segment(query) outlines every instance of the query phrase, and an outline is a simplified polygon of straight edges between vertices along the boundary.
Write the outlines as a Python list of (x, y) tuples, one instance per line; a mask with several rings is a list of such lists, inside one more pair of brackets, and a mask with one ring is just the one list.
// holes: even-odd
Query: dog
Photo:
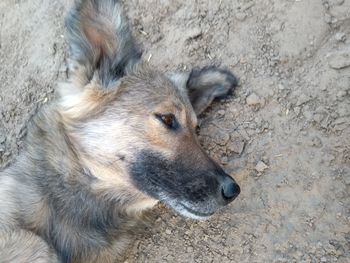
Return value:
[(196, 137), (197, 118), (215, 99), (228, 96), (237, 84), (237, 79), (230, 71), (215, 67), (207, 67), (180, 73), (166, 73), (153, 69), (142, 60), (142, 54), (131, 33), (121, 2), (117, 0), (77, 0), (66, 18), (66, 34), (70, 52), (69, 79), (57, 89), (57, 99), (42, 107), (29, 123), (24, 147), (13, 164), (0, 173), (0, 262), (114, 262), (122, 256), (143, 220), (143, 213), (151, 208), (159, 201), (186, 217), (197, 219), (207, 218), (236, 198), (240, 192), (238, 184), (215, 162), (202, 149)]

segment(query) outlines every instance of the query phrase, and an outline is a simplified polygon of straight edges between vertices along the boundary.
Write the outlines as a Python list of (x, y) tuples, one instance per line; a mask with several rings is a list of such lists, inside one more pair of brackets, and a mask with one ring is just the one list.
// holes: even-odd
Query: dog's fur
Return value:
[[(147, 66), (141, 59), (141, 53), (134, 41), (119, 0), (82, 0), (76, 2), (66, 21), (67, 37), (70, 48), (70, 77), (68, 82), (61, 85), (58, 91), (58, 99), (42, 108), (29, 124), (25, 147), (13, 165), (0, 173), (0, 262), (114, 262), (123, 253), (142, 220), (142, 212), (154, 206), (159, 200), (183, 215), (195, 218), (206, 218), (239, 194), (239, 189), (217, 164), (208, 157), (198, 144), (195, 135), (197, 116), (207, 108), (214, 99), (227, 95), (237, 83), (235, 77), (228, 71), (212, 67), (194, 70), (187, 73), (162, 73)], [(234, 186), (236, 192), (229, 194), (229, 201), (222, 197)]]

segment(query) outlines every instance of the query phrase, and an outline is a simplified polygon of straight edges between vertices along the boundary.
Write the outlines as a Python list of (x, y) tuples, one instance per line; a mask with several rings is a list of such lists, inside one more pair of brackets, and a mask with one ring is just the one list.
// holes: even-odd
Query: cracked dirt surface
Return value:
[[(225, 0), (151, 0), (147, 1), (129, 0), (126, 4), (135, 35), (145, 49), (144, 57), (153, 65), (166, 70), (183, 70), (209, 64), (223, 65), (232, 70), (240, 79), (240, 84), (233, 97), (215, 103), (201, 118), (200, 139), (205, 148), (241, 184), (242, 192), (236, 201), (207, 221), (199, 222), (182, 218), (160, 205), (154, 212), (158, 215), (155, 225), (145, 235), (139, 238), (130, 252), (126, 262), (349, 262), (350, 256), (350, 0), (266, 0), (237, 1)], [(43, 104), (53, 99), (56, 82), (66, 79), (66, 46), (63, 34), (63, 18), (71, 0), (1, 0), (0, 8), (0, 168), (8, 165), (18, 153), (30, 116)]]

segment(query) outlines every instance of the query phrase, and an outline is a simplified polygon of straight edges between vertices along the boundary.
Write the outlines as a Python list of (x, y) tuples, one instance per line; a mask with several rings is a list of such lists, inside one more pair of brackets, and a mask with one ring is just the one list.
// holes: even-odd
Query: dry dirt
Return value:
[[(350, 262), (350, 0), (236, 0), (146, 0), (128, 0), (127, 8), (135, 34), (145, 49), (145, 56), (153, 65), (166, 70), (183, 69), (210, 64), (223, 65), (233, 70), (240, 79), (240, 85), (232, 98), (215, 103), (201, 118), (201, 142), (207, 150), (241, 184), (242, 192), (238, 200), (207, 221), (199, 222), (180, 218), (164, 207), (154, 209), (159, 216), (154, 227), (136, 242), (127, 262)], [(63, 34), (63, 19), (70, 0), (0, 0), (0, 165), (4, 167), (15, 158), (19, 151), (29, 117), (43, 104), (52, 100), (56, 82), (66, 79), (66, 46)]]

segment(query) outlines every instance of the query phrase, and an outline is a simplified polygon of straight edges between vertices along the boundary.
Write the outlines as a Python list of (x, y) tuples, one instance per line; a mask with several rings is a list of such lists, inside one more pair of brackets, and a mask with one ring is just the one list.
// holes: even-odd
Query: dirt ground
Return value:
[[(241, 184), (242, 192), (237, 200), (207, 221), (201, 222), (181, 218), (162, 206), (154, 210), (159, 218), (147, 234), (138, 239), (130, 253), (127, 262), (350, 262), (350, 0), (186, 0), (127, 0), (127, 9), (136, 36), (143, 45), (145, 59), (154, 65), (165, 70), (183, 69), (210, 64), (222, 65), (232, 69), (240, 79), (240, 85), (232, 98), (215, 103), (201, 118), (200, 140), (206, 149)], [(71, 0), (0, 0), (0, 168), (7, 165), (18, 155), (28, 119), (43, 103), (47, 103), (53, 98), (55, 85), (66, 78), (66, 62), (67, 54), (62, 21)]]

